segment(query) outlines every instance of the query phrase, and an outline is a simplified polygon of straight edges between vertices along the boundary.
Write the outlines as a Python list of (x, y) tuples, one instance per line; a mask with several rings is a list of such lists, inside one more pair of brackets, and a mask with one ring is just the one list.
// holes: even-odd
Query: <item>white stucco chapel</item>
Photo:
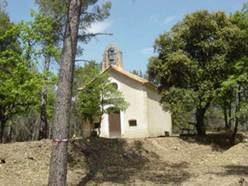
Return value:
[(102, 120), (100, 124), (100, 136), (108, 138), (133, 138), (154, 137), (163, 136), (166, 134), (171, 134), (172, 127), (171, 116), (170, 112), (163, 109), (160, 103), (160, 96), (158, 92), (157, 87), (152, 83), (147, 80), (140, 77), (127, 71), (125, 71), (123, 67), (122, 54), (121, 50), (117, 47), (113, 45), (109, 45), (104, 52), (102, 66), (102, 72), (104, 73), (107, 71), (111, 82), (115, 83), (118, 90), (121, 91), (125, 99), (129, 104), (128, 108), (124, 111), (117, 112), (103, 115)]

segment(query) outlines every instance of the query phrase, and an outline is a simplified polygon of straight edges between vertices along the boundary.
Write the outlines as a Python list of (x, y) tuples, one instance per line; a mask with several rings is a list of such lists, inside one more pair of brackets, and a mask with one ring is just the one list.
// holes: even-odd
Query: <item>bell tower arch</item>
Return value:
[(108, 45), (110, 46), (107, 46), (105, 50), (104, 50), (102, 66), (102, 71), (103, 71), (109, 67), (110, 65), (114, 65), (120, 68), (123, 68), (122, 56), (122, 52), (119, 48), (112, 44)]

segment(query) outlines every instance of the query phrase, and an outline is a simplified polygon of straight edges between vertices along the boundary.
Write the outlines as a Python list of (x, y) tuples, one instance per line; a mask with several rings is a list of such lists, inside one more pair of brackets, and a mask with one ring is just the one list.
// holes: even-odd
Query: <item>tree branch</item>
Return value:
[(93, 37), (99, 36), (100, 35), (104, 35), (111, 36), (114, 34), (112, 33), (86, 33), (88, 34), (78, 35), (78, 39), (82, 41), (86, 41), (88, 38), (88, 40)]
[(91, 62), (92, 60), (79, 59), (75, 59), (75, 62), (82, 62), (80, 61), (85, 62)]

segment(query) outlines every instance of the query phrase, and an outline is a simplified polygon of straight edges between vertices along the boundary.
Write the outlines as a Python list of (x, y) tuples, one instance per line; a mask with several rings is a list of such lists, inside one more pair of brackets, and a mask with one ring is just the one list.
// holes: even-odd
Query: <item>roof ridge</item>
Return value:
[[(111, 65), (99, 74), (100, 75), (105, 73), (111, 69), (112, 69), (117, 72), (123, 75), (140, 83), (143, 85), (145, 85), (151, 88), (155, 89), (159, 88), (157, 86), (148, 80), (141, 77), (125, 70), (123, 68), (113, 65)], [(90, 81), (83, 87), (78, 88), (78, 90), (83, 90), (86, 86), (94, 81), (95, 81), (96, 78), (94, 78), (94, 79)]]
[(114, 65), (111, 65), (112, 68), (116, 68), (116, 70), (121, 71), (128, 74), (128, 75), (133, 76), (133, 77), (143, 81), (146, 82), (150, 82), (148, 80), (137, 75), (125, 70), (124, 69)]

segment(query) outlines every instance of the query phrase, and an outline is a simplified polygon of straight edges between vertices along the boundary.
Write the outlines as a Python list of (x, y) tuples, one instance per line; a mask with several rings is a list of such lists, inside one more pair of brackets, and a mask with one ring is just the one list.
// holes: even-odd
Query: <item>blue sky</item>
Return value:
[[(152, 48), (154, 41), (158, 35), (165, 31), (169, 31), (172, 26), (187, 14), (199, 10), (206, 9), (210, 11), (224, 11), (228, 13), (231, 13), (242, 8), (243, 3), (247, 2), (247, 0), (152, 0), (154, 1), (146, 0), (110, 0), (112, 4), (111, 14), (109, 18), (103, 22), (94, 24), (89, 30), (93, 32), (106, 32), (113, 33), (113, 36), (99, 36), (86, 45), (81, 46), (85, 49), (84, 55), (79, 58), (89, 59), (87, 60), (93, 59), (101, 63), (104, 49), (108, 44), (113, 43), (117, 45), (123, 52), (123, 56), (124, 68), (127, 70), (133, 70), (133, 69), (145, 71), (149, 57), (153, 55), (153, 50)], [(12, 20), (16, 22), (22, 20), (30, 20), (30, 9), (34, 9), (35, 7), (33, 0), (7, 0), (8, 4), (8, 12)], [(100, 0), (100, 3), (104, 1), (106, 0)]]

